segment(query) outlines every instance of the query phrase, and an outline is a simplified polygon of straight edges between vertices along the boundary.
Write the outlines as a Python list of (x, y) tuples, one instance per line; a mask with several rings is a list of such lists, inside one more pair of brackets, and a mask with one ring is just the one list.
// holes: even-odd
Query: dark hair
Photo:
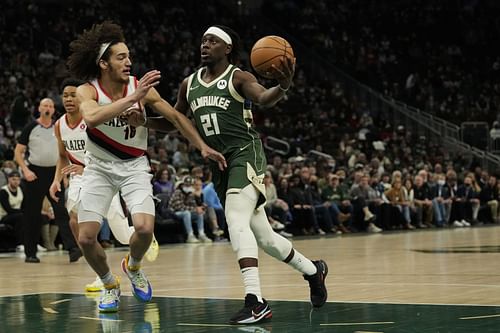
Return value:
[(102, 23), (93, 25), (90, 30), (86, 30), (70, 43), (70, 49), (71, 53), (68, 59), (67, 64), (71, 73), (80, 79), (88, 80), (100, 77), (100, 68), (96, 62), (102, 43), (110, 43), (110, 45), (101, 57), (104, 61), (109, 59), (111, 46), (121, 42), (125, 42), (122, 27), (109, 21), (105, 21)]
[(70, 77), (63, 80), (60, 86), (60, 90), (61, 92), (68, 86), (72, 86), (77, 87), (83, 84), (84, 82), (85, 81), (73, 78)]
[(232, 43), (232, 49), (230, 53), (228, 55), (228, 59), (229, 63), (233, 64), (237, 62), (239, 60), (240, 44), (240, 38), (238, 34), (232, 29), (226, 26), (220, 25), (214, 25), (214, 27), (217, 27), (221, 29), (227, 33), (231, 37)]

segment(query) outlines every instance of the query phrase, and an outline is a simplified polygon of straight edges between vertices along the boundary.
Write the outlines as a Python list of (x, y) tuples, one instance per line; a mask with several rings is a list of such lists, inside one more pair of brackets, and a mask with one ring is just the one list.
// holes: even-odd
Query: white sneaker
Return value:
[(98, 292), (102, 290), (103, 288), (103, 284), (100, 278), (98, 277), (96, 277), (95, 281), (94, 281), (91, 283), (86, 285), (85, 287), (85, 291), (88, 292)]
[(213, 241), (209, 238), (203, 233), (204, 234), (199, 234), (199, 238), (198, 236), (199, 241), (203, 242), (204, 243), (212, 243)]
[(47, 252), (47, 249), (44, 247), (38, 244), (37, 246), (37, 250), (41, 252)]
[(197, 243), (201, 242), (193, 235), (195, 234), (189, 234), (186, 240), (186, 243)]
[(220, 229), (217, 229), (212, 232), (214, 236), (219, 237), (221, 237), (224, 233), (224, 231)]
[(464, 225), (462, 224), (463, 223), (457, 220), (455, 220), (452, 225), (455, 227), (464, 227)]
[(318, 234), (321, 235), (325, 235), (326, 233), (327, 232), (323, 231), (320, 227), (317, 231)]
[(373, 213), (369, 212), (366, 215), (365, 213), (364, 221), (369, 221), (375, 218), (376, 217)]
[(24, 245), (19, 245), (17, 246), (16, 247), (16, 252), (24, 252)]
[(284, 230), (280, 230), (282, 231), (279, 231), (279, 234), (284, 237), (287, 238), (292, 238), (293, 236), (293, 234), (289, 233)]
[(273, 220), (271, 224), (272, 229), (278, 231), (285, 229), (285, 225), (278, 221), (274, 220)]
[(155, 261), (157, 259), (159, 252), (159, 246), (157, 241), (154, 235), (151, 243), (148, 249), (145, 254), (146, 259), (151, 262)]
[(470, 227), (471, 225), (470, 223), (463, 219), (461, 222), (462, 224), (462, 226), (466, 227)]
[(382, 231), (382, 229), (381, 229), (374, 224), (372, 223), (370, 223), (367, 230), (369, 231), (367, 232), (374, 233), (378, 233)]

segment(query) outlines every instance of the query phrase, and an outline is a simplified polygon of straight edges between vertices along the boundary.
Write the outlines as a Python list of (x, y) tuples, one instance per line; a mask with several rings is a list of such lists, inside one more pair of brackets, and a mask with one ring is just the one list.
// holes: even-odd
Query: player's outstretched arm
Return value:
[(81, 102), (80, 109), (83, 117), (88, 127), (92, 128), (97, 126), (118, 116), (123, 112), (132, 107), (143, 98), (144, 98), (150, 89), (158, 84), (161, 77), (160, 72), (155, 70), (152, 70), (144, 75), (140, 80), (134, 93), (113, 102), (113, 103), (102, 106), (98, 105), (96, 93), (95, 89), (89, 83), (79, 86), (77, 89), (77, 96)]
[(241, 92), (245, 98), (252, 100), (256, 104), (266, 107), (270, 107), (276, 104), (280, 100), (282, 99), (291, 85), (295, 69), (295, 65), (293, 61), (288, 58), (285, 60), (281, 60), (281, 67), (279, 68), (273, 65), (276, 79), (279, 83), (278, 85), (267, 89), (260, 84), (258, 82), (254, 75), (248, 72), (240, 71), (236, 71), (233, 78), (233, 83), (237, 91)]
[(189, 119), (183, 114), (179, 112), (163, 99), (161, 97), (155, 89), (152, 88), (144, 100), (146, 104), (150, 105), (154, 110), (163, 116), (175, 126), (181, 133), (185, 137), (197, 148), (199, 149), (203, 157), (211, 159), (215, 161), (219, 164), (219, 167), (222, 171), (227, 165), (226, 161), (223, 155), (209, 147), (203, 140)]

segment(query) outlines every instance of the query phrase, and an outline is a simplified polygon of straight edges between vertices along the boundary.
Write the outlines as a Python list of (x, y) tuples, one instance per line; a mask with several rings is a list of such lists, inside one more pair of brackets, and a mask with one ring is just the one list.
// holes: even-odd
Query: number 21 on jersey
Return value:
[(200, 120), (206, 137), (210, 136), (220, 134), (220, 131), (217, 118), (217, 114), (215, 113), (211, 113), (209, 114), (205, 114), (200, 116)]

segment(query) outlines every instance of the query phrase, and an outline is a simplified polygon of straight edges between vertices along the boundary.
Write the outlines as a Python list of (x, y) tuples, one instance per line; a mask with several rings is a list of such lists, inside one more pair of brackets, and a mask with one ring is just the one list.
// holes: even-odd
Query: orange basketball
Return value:
[(257, 41), (252, 48), (250, 56), (250, 60), (253, 68), (260, 76), (271, 79), (275, 77), (276, 73), (272, 66), (273, 64), (279, 68), (281, 65), (281, 59), (285, 59), (287, 57), (293, 60), (294, 56), (293, 50), (290, 44), (283, 38), (278, 36), (274, 36), (265, 36)]

